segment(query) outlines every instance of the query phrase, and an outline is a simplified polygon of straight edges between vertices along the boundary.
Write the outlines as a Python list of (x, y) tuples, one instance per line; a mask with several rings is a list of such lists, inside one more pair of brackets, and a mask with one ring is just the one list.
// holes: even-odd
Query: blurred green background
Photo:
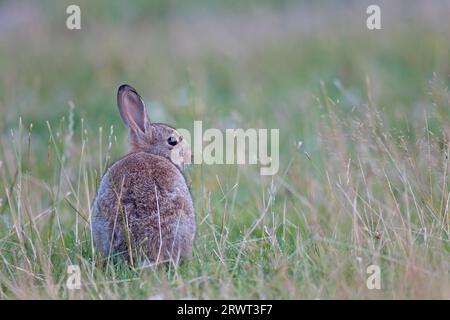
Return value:
[[(395, 121), (421, 114), (428, 82), (435, 72), (448, 85), (450, 70), (450, 25), (448, 17), (449, 1), (377, 1), (382, 9), (382, 30), (370, 31), (365, 27), (367, 1), (189, 1), (56, 1), (1, 1), (0, 6), (0, 130), (6, 132), (15, 125), (20, 114), (26, 123), (34, 122), (35, 132), (47, 132), (45, 121), (55, 122), (68, 112), (68, 101), (74, 101), (76, 115), (89, 120), (87, 126), (94, 128), (114, 124), (120, 133), (124, 131), (116, 111), (115, 91), (118, 84), (127, 83), (135, 86), (146, 100), (151, 120), (169, 122), (179, 127), (192, 127), (192, 119), (200, 119), (215, 127), (249, 126), (285, 128), (281, 133), (284, 140), (302, 140), (312, 142), (307, 146), (314, 149), (315, 121), (318, 111), (314, 97), (320, 94), (320, 81), (324, 81), (328, 94), (343, 106), (343, 112), (362, 103), (366, 95), (366, 77), (370, 77), (375, 100), (383, 107), (387, 121)], [(82, 30), (66, 30), (66, 6), (77, 3), (81, 9)]]

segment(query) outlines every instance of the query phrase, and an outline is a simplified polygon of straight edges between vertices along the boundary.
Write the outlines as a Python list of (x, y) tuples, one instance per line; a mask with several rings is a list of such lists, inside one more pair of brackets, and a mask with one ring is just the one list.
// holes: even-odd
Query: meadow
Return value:
[[(378, 1), (382, 9), (382, 30), (369, 31), (365, 26), (367, 1), (234, 1), (96, 1), (77, 1), (81, 8), (82, 30), (67, 30), (65, 9), (72, 1), (0, 1), (0, 299), (395, 299), (450, 299), (450, 159), (450, 40), (450, 4), (445, 1)], [(116, 89), (120, 83), (128, 83), (137, 88), (145, 100), (150, 120), (192, 130), (193, 120), (201, 120), (207, 128), (280, 128), (280, 170), (275, 176), (261, 176), (257, 165), (192, 165), (185, 174), (193, 196), (198, 225), (193, 258), (184, 264), (153, 268), (123, 263), (106, 263), (94, 249), (89, 222), (92, 204), (104, 169), (127, 152), (127, 133), (116, 108)], [(69, 290), (66, 285), (68, 265), (79, 265), (82, 277), (80, 290)], [(381, 289), (369, 290), (366, 284), (369, 265), (381, 267)]]

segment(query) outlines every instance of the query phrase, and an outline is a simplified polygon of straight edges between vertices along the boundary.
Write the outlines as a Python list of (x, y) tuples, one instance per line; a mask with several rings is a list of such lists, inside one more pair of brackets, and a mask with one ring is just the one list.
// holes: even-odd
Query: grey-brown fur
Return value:
[(107, 171), (102, 178), (93, 207), (92, 218), (93, 239), (96, 247), (103, 256), (116, 255), (124, 257), (128, 261), (135, 261), (138, 256), (147, 258), (151, 262), (160, 262), (170, 260), (178, 262), (180, 258), (188, 258), (191, 254), (196, 227), (194, 209), (191, 196), (181, 170), (185, 167), (183, 162), (175, 164), (170, 157), (172, 151), (175, 147), (168, 143), (168, 139), (171, 135), (177, 142), (178, 151), (184, 160), (190, 158), (190, 152), (185, 148), (180, 135), (172, 128), (163, 124), (151, 124), (148, 120), (142, 100), (135, 90), (126, 84), (118, 89), (118, 104), (120, 113), (129, 130), (130, 153), (113, 164)]

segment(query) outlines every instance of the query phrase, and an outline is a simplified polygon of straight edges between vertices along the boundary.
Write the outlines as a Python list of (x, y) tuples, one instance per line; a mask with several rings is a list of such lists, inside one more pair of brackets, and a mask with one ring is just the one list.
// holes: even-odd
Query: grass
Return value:
[[(8, 13), (10, 28), (0, 30), (0, 133), (0, 299), (155, 299), (164, 298), (349, 299), (450, 298), (450, 228), (449, 210), (450, 200), (449, 157), (450, 120), (448, 19), (433, 19), (443, 11), (444, 1), (410, 11), (415, 20), (409, 21), (397, 10), (390, 10), (382, 32), (370, 32), (358, 24), (365, 7), (348, 1), (346, 11), (335, 5), (314, 6), (286, 1), (281, 5), (251, 2), (241, 8), (238, 3), (222, 5), (190, 1), (179, 7), (173, 2), (144, 2), (132, 7), (120, 2), (82, 2), (82, 31), (70, 32), (64, 28), (65, 4), (48, 1), (38, 5), (30, 1), (19, 6), (11, 2), (1, 2), (2, 12)], [(107, 167), (126, 152), (126, 132), (115, 106), (115, 89), (122, 81), (132, 84), (145, 97), (150, 118), (191, 130), (194, 120), (204, 120), (204, 127), (280, 128), (280, 172), (272, 177), (261, 177), (257, 166), (195, 165), (186, 172), (196, 208), (198, 227), (193, 259), (179, 266), (140, 269), (121, 263), (105, 265), (92, 246), (89, 216), (99, 179)], [(66, 285), (68, 265), (80, 265), (82, 290), (68, 290)], [(366, 268), (373, 263), (381, 267), (381, 290), (368, 290)], [(325, 15), (328, 21), (312, 19)]]

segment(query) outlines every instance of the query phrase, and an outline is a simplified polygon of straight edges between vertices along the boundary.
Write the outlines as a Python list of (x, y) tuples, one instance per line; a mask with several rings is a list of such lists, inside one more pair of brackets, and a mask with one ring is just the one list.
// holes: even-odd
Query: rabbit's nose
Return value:
[(187, 143), (186, 145), (184, 155), (184, 162), (189, 165), (193, 163), (193, 157), (190, 146)]

